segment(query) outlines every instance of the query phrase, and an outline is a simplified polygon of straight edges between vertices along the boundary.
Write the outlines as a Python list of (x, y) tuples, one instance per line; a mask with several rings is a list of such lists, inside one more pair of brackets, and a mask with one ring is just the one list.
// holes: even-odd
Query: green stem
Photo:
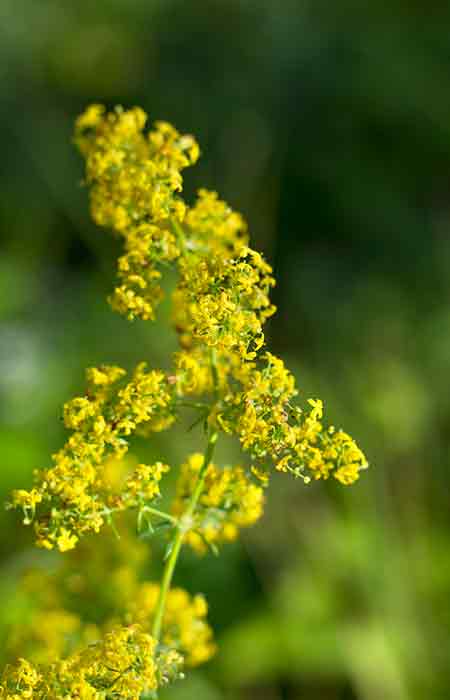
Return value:
[(177, 239), (177, 242), (180, 248), (180, 249), (184, 250), (185, 246), (184, 241), (185, 237), (185, 233), (181, 225), (177, 222), (175, 218), (171, 217), (170, 222), (172, 226), (173, 231)]
[(206, 409), (210, 410), (210, 406), (208, 403), (204, 402), (194, 402), (183, 400), (179, 400), (175, 399), (175, 402), (174, 402), (177, 407), (183, 407), (197, 409), (205, 410)]
[(208, 435), (208, 440), (201, 469), (200, 469), (195, 487), (184, 513), (178, 521), (178, 527), (170, 549), (170, 554), (166, 562), (161, 583), (161, 586), (153, 623), (152, 632), (153, 638), (160, 640), (162, 621), (167, 595), (169, 591), (179, 554), (186, 534), (192, 528), (192, 518), (196, 507), (203, 490), (207, 469), (212, 459), (218, 436), (217, 431), (210, 431)]
[(178, 519), (175, 517), (167, 513), (153, 507), (147, 506), (145, 506), (143, 510), (160, 518), (168, 521), (174, 524), (174, 525), (178, 524)]
[(214, 389), (214, 394), (216, 401), (218, 397), (219, 382), (219, 378), (217, 366), (217, 355), (215, 347), (210, 347), (210, 359), (212, 376)]

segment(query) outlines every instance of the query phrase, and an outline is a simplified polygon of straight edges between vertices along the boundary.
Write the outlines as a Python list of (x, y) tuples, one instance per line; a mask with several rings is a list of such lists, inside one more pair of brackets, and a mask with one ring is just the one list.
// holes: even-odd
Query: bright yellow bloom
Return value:
[(159, 484), (164, 474), (170, 470), (169, 466), (160, 462), (158, 462), (151, 466), (139, 464), (133, 473), (126, 481), (121, 499), (125, 506), (130, 507), (142, 505), (142, 506), (160, 496), (160, 491)]
[(57, 543), (58, 548), (61, 552), (65, 552), (74, 548), (79, 538), (76, 535), (72, 534), (67, 530), (65, 528), (61, 528), (59, 535), (56, 540), (56, 545)]
[[(36, 487), (29, 492), (19, 491), (13, 494), (12, 505), (23, 507), (26, 523), (33, 522), (37, 503), (51, 504), (50, 517), (46, 514), (36, 520), (35, 529), (39, 546), (49, 549), (57, 546), (62, 553), (73, 548), (81, 536), (88, 532), (98, 532), (107, 519), (112, 504), (115, 510), (137, 506), (140, 500), (159, 496), (159, 488), (147, 486), (141, 489), (139, 499), (130, 486), (124, 490), (124, 498), (111, 502), (109, 487), (102, 476), (111, 458), (122, 459), (128, 448), (127, 438), (142, 426), (148, 431), (166, 429), (174, 420), (172, 405), (175, 389), (160, 370), (148, 370), (145, 363), (140, 363), (127, 383), (120, 383), (127, 373), (122, 368), (105, 366), (98, 368), (91, 368), (87, 371), (88, 389), (86, 396), (73, 399), (64, 405), (65, 426), (73, 431), (63, 448), (53, 455), (53, 466), (37, 474)], [(158, 477), (154, 483), (160, 479), (163, 473), (155, 469)]]
[[(184, 539), (199, 553), (204, 553), (208, 547), (235, 540), (238, 536), (240, 529), (253, 525), (263, 514), (264, 497), (262, 488), (252, 483), (242, 467), (226, 467), (221, 469), (211, 463), (206, 470), (205, 487), (193, 520)], [(195, 487), (199, 472), (203, 464), (203, 455), (197, 453), (190, 456), (186, 463), (182, 465), (180, 476), (177, 483), (176, 497), (172, 506), (173, 513), (178, 516), (182, 515)]]
[(16, 665), (6, 667), (2, 676), (0, 690), (0, 699), (5, 700), (41, 700), (71, 698), (79, 698), (83, 700), (105, 700), (112, 697), (119, 697), (125, 700), (139, 700), (141, 694), (156, 690), (159, 684), (158, 679), (164, 675), (165, 668), (159, 669), (155, 656), (156, 640), (136, 626), (117, 627), (105, 635), (102, 640), (63, 660), (40, 666), (38, 670), (26, 660), (20, 659)]
[(126, 111), (120, 108), (106, 115), (94, 104), (77, 120), (75, 140), (86, 159), (86, 179), (91, 188), (91, 213), (97, 224), (113, 229), (124, 237), (125, 255), (120, 258), (118, 271), (120, 282), (110, 299), (114, 309), (130, 318), (153, 319), (155, 308), (163, 295), (159, 283), (160, 273), (157, 268), (175, 259), (179, 253), (171, 226), (171, 219), (182, 221), (186, 207), (178, 194), (182, 189), (181, 170), (195, 163), (199, 156), (199, 148), (192, 136), (179, 134), (172, 126), (164, 122), (156, 122), (154, 129), (145, 134), (146, 115), (139, 107)]
[[(62, 566), (53, 574), (28, 575), (23, 582), (23, 593), (33, 600), (27, 620), (11, 626), (6, 653), (27, 652), (28, 659), (6, 667), (0, 684), (0, 700), (114, 700), (135, 700), (152, 695), (157, 688), (181, 676), (182, 665), (194, 666), (208, 660), (215, 651), (205, 598), (169, 586), (181, 545), (186, 542), (199, 554), (238, 537), (241, 529), (253, 525), (263, 515), (264, 495), (271, 469), (301, 477), (306, 483), (331, 476), (346, 486), (356, 481), (368, 462), (350, 435), (325, 424), (322, 400), (302, 397), (299, 403), (294, 377), (279, 357), (265, 351), (265, 323), (276, 310), (269, 297), (275, 282), (271, 267), (256, 250), (250, 249), (246, 221), (214, 192), (201, 189), (192, 207), (182, 200), (183, 170), (197, 161), (200, 151), (194, 137), (181, 134), (167, 122), (157, 122), (147, 131), (147, 115), (139, 107), (111, 111), (94, 103), (76, 120), (75, 139), (84, 158), (93, 219), (119, 236), (123, 246), (117, 265), (117, 284), (109, 299), (112, 308), (131, 320), (153, 320), (163, 293), (163, 273), (170, 268), (176, 279), (171, 309), (179, 344), (169, 373), (139, 363), (131, 374), (114, 364), (88, 368), (86, 392), (64, 404), (64, 425), (70, 433), (48, 468), (36, 472), (34, 489), (13, 491), (11, 505), (22, 509), (26, 525), (33, 522), (38, 546), (67, 553)], [(170, 428), (184, 407), (198, 412), (194, 424), (203, 423), (208, 434), (207, 464), (202, 454), (192, 454), (180, 469), (170, 515), (155, 507), (168, 466), (162, 462), (145, 465), (127, 455), (130, 439)], [(129, 535), (131, 527), (145, 537), (159, 529), (156, 524), (168, 527), (173, 536), (162, 585), (140, 582), (140, 568), (147, 554)], [(211, 461), (219, 431), (236, 437), (249, 462), (248, 466), (219, 467)], [(113, 542), (101, 535), (93, 551), (86, 533), (97, 533), (119, 516), (122, 536)], [(137, 522), (129, 523), (131, 509), (137, 511)]]
[[(206, 601), (203, 596), (197, 595), (192, 597), (184, 590), (180, 588), (173, 588), (168, 594), (163, 618), (162, 635), (162, 641), (166, 646), (179, 652), (184, 658), (187, 666), (196, 666), (209, 660), (214, 654), (216, 650), (211, 629), (206, 620), (208, 609)], [(144, 629), (151, 625), (159, 595), (160, 589), (158, 584), (144, 583), (139, 588), (129, 606), (128, 615), (130, 621), (139, 623)]]

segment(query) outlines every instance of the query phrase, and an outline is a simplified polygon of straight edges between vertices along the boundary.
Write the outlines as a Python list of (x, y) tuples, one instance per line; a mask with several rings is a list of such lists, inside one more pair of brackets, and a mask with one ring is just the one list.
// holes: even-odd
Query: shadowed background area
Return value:
[[(112, 287), (118, 242), (90, 222), (81, 161), (71, 142), (74, 117), (90, 102), (143, 106), (152, 120), (164, 119), (197, 136), (204, 154), (197, 167), (184, 174), (188, 198), (201, 186), (215, 189), (248, 219), (253, 247), (264, 250), (279, 282), (273, 296), (279, 310), (269, 326), (269, 345), (293, 369), (302, 393), (323, 398), (329, 418), (358, 438), (372, 465), (354, 488), (345, 489), (334, 483), (305, 486), (283, 475), (274, 479), (264, 520), (218, 558), (201, 559), (185, 554), (176, 581), (207, 596), (221, 651), (214, 661), (162, 696), (166, 700), (438, 700), (450, 697), (450, 552), (448, 480), (450, 416), (449, 374), (450, 364), (450, 9), (438, 3), (378, 3), (283, 1), (98, 0), (94, 2), (3, 0), (0, 5), (0, 55), (2, 155), (0, 213), (2, 252), (0, 259), (0, 438), (2, 461), (0, 490), (3, 501), (12, 487), (29, 486), (33, 468), (44, 466), (65, 437), (60, 418), (62, 403), (83, 388), (83, 367), (104, 362), (131, 366), (141, 358), (165, 367), (174, 336), (149, 323), (128, 324), (110, 311), (105, 299)], [(0, 625), (3, 634), (15, 612), (15, 579), (23, 566), (41, 556), (32, 547), (31, 531), (20, 527), (17, 514), (2, 512), (0, 534), (2, 607)], [(187, 446), (164, 433), (142, 452), (179, 463)]]

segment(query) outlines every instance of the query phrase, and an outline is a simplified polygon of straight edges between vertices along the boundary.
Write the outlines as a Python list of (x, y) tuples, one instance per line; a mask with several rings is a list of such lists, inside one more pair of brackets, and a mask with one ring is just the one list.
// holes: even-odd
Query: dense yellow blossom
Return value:
[(36, 668), (25, 659), (20, 658), (15, 665), (7, 666), (4, 670), (1, 678), (0, 693), (0, 698), (7, 700), (19, 700), (38, 697), (37, 688), (41, 685), (43, 678)]
[[(197, 161), (200, 150), (193, 136), (181, 134), (167, 122), (157, 122), (146, 131), (147, 116), (140, 108), (107, 110), (94, 103), (76, 120), (75, 140), (85, 160), (85, 182), (89, 186), (92, 219), (119, 235), (123, 246), (117, 266), (118, 282), (109, 299), (112, 308), (131, 320), (153, 320), (162, 295), (163, 275), (168, 267), (173, 281), (172, 314), (179, 345), (168, 373), (140, 363), (131, 374), (114, 364), (88, 368), (86, 393), (67, 402), (63, 411), (64, 426), (70, 433), (63, 447), (52, 456), (52, 465), (37, 472), (33, 489), (13, 491), (11, 505), (22, 509), (24, 524), (34, 523), (38, 546), (65, 552), (64, 563), (53, 573), (26, 574), (21, 592), (32, 601), (28, 619), (10, 627), (5, 653), (23, 658), (5, 668), (0, 685), (0, 700), (115, 700), (138, 700), (181, 676), (182, 665), (194, 666), (210, 659), (215, 650), (205, 599), (171, 587), (173, 572), (183, 543), (200, 553), (237, 538), (241, 529), (255, 523), (262, 515), (271, 467), (308, 481), (332, 476), (343, 485), (354, 483), (368, 462), (352, 437), (324, 422), (322, 400), (298, 396), (294, 378), (281, 359), (265, 350), (265, 323), (276, 310), (269, 297), (275, 282), (271, 266), (250, 246), (246, 221), (214, 192), (201, 189), (191, 207), (182, 198), (183, 170)], [(208, 437), (205, 454), (192, 454), (181, 467), (169, 514), (154, 507), (161, 495), (161, 481), (170, 468), (160, 460), (146, 465), (126, 454), (133, 435), (144, 437), (171, 427), (184, 408), (198, 412), (192, 427), (202, 424)], [(145, 539), (162, 528), (170, 537), (162, 583), (142, 582), (141, 573), (148, 554), (140, 541), (130, 538), (131, 529)], [(220, 432), (236, 437), (247, 458), (247, 466), (220, 467), (212, 459)], [(86, 535), (97, 534), (117, 516), (122, 539), (108, 540), (105, 531), (92, 542)], [(138, 513), (131, 523), (131, 509)]]
[(118, 263), (119, 284), (110, 298), (113, 308), (129, 318), (153, 319), (156, 307), (162, 296), (159, 267), (172, 261), (180, 254), (171, 227), (171, 220), (183, 220), (186, 206), (178, 194), (182, 188), (181, 170), (195, 163), (199, 155), (198, 145), (192, 136), (179, 134), (173, 127), (165, 122), (157, 122), (152, 130), (145, 134), (146, 115), (139, 107), (126, 111), (120, 108), (108, 114), (94, 104), (77, 120), (75, 139), (86, 160), (86, 179), (91, 188), (91, 209), (94, 220), (101, 226), (107, 226), (123, 237), (125, 250)]
[[(87, 182), (90, 186), (94, 218), (100, 223), (118, 231), (125, 239), (125, 254), (119, 260), (119, 275), (122, 281), (112, 296), (113, 307), (131, 317), (153, 318), (155, 303), (160, 297), (158, 263), (173, 264), (179, 278), (173, 297), (173, 316), (182, 350), (175, 355), (174, 380), (178, 397), (214, 393), (219, 400), (210, 410), (210, 420), (215, 420), (219, 428), (238, 435), (242, 446), (259, 463), (251, 466), (264, 478), (271, 460), (279, 471), (286, 471), (305, 478), (326, 478), (331, 473), (343, 484), (353, 483), (366, 463), (364, 455), (346, 433), (323, 426), (321, 408), (301, 407), (291, 402), (297, 393), (293, 378), (280, 360), (269, 353), (263, 353), (265, 321), (276, 311), (268, 296), (275, 281), (270, 267), (257, 252), (248, 247), (249, 239), (245, 220), (213, 191), (201, 189), (191, 208), (181, 200), (181, 170), (196, 161), (199, 152), (193, 137), (180, 135), (173, 127), (161, 122), (145, 136), (146, 115), (138, 108), (107, 113), (97, 105), (91, 105), (77, 122), (76, 139), (86, 159)], [(154, 209), (151, 203), (154, 189), (165, 205)], [(91, 407), (79, 405), (79, 420)], [(210, 350), (215, 352), (215, 367), (211, 362)], [(158, 180), (163, 172), (164, 185)]]
[(175, 196), (182, 188), (181, 170), (195, 163), (199, 155), (199, 149), (194, 137), (179, 134), (170, 124), (161, 121), (155, 123), (154, 129), (144, 133), (147, 117), (144, 111), (137, 107), (126, 111), (119, 107), (114, 111), (104, 115), (98, 108), (91, 108), (77, 120), (75, 139), (86, 160), (86, 179), (91, 188), (91, 207), (94, 220), (101, 226), (108, 226), (123, 234), (140, 223), (165, 221), (172, 214), (181, 218), (185, 208), (183, 202)]
[[(180, 588), (173, 588), (168, 594), (164, 611), (162, 631), (162, 641), (167, 647), (177, 650), (184, 658), (187, 666), (196, 666), (209, 660), (214, 654), (216, 650), (211, 629), (206, 620), (208, 609), (205, 598), (201, 595), (191, 596), (184, 590)], [(128, 613), (129, 620), (138, 623), (144, 628), (151, 624), (157, 603), (160, 589), (158, 584), (148, 582), (141, 585), (134, 597), (130, 602)]]
[(146, 223), (142, 223), (127, 234), (124, 245), (125, 253), (118, 259), (118, 276), (121, 284), (116, 287), (109, 300), (113, 309), (125, 315), (131, 320), (138, 318), (149, 320), (154, 318), (155, 309), (162, 298), (162, 290), (160, 284), (161, 272), (156, 268), (156, 264), (166, 264), (174, 260), (179, 254), (174, 235), (166, 228)]
[(63, 448), (53, 456), (53, 466), (38, 473), (35, 488), (28, 492), (21, 490), (12, 493), (12, 504), (23, 509), (25, 523), (31, 522), (35, 515), (36, 503), (45, 506), (43, 514), (34, 520), (38, 545), (51, 549), (56, 545), (63, 552), (73, 548), (81, 536), (91, 531), (98, 532), (110, 515), (111, 510), (135, 506), (159, 496), (159, 488), (155, 486), (164, 472), (158, 465), (153, 468), (142, 466), (136, 478), (141, 481), (152, 473), (151, 483), (139, 487), (130, 481), (125, 485), (122, 497), (114, 498), (108, 485), (103, 477), (112, 457), (121, 459), (128, 449), (127, 438), (140, 426), (145, 425), (147, 430), (160, 430), (170, 426), (174, 419), (172, 408), (173, 388), (164, 373), (156, 370), (148, 370), (144, 362), (137, 366), (129, 382), (124, 382), (125, 371), (117, 367), (90, 368), (87, 372), (88, 388), (85, 396), (73, 399), (64, 406), (64, 421), (67, 428), (73, 431)]
[(156, 649), (156, 640), (135, 625), (127, 627), (118, 627), (109, 632), (98, 642), (73, 655), (49, 664), (43, 664), (37, 667), (22, 658), (14, 665), (7, 666), (2, 675), (0, 693), (1, 700), (40, 700), (72, 698), (79, 698), (83, 700), (107, 700), (107, 698), (121, 698), (125, 700), (139, 700), (142, 693), (152, 691), (158, 687), (160, 678), (164, 676), (165, 668), (159, 668), (155, 653)]
[(265, 262), (260, 254), (244, 246), (237, 257), (226, 259), (215, 257), (210, 254), (185, 256), (179, 261), (180, 281), (173, 298), (175, 323), (185, 342), (189, 338), (220, 350), (238, 350), (244, 359), (253, 359), (264, 341), (263, 327), (264, 321), (276, 311), (269, 299), (269, 292), (274, 283), (270, 266)]
[(152, 465), (139, 464), (133, 473), (130, 475), (125, 484), (123, 494), (120, 498), (122, 503), (128, 507), (145, 506), (145, 504), (152, 501), (161, 495), (159, 484), (164, 474), (169, 471), (169, 466), (159, 462)]
[[(27, 603), (23, 618), (10, 628), (5, 651), (10, 659), (22, 654), (33, 664), (49, 664), (77, 653), (89, 644), (95, 643), (118, 624), (139, 625), (143, 632), (150, 633), (160, 588), (160, 584), (140, 581), (140, 571), (149, 555), (145, 547), (139, 554), (136, 548), (137, 542), (131, 539), (131, 530), (122, 523), (123, 537), (119, 540), (104, 533), (95, 539), (85, 541), (81, 547), (62, 558), (56, 572), (32, 570), (23, 577), (19, 586), (20, 593)], [(194, 666), (209, 660), (215, 651), (212, 631), (207, 621), (208, 607), (202, 595), (191, 596), (179, 587), (170, 591), (163, 620), (162, 639), (166, 656), (164, 663), (170, 664), (170, 651), (175, 652), (178, 669), (182, 661), (188, 666)], [(105, 587), (105, 571), (108, 571), (108, 585)]]
[(340, 482), (347, 485), (358, 479), (360, 471), (367, 466), (366, 458), (350, 436), (332, 426), (328, 429), (323, 426), (323, 405), (320, 399), (308, 399), (306, 407), (302, 409), (294, 401), (298, 393), (293, 375), (286, 368), (280, 358), (266, 351), (263, 364), (258, 365), (253, 362), (242, 363), (232, 370), (235, 383), (229, 393), (225, 395), (222, 402), (213, 418), (225, 432), (237, 434), (244, 450), (249, 452), (255, 463), (257, 473), (264, 473), (272, 461), (278, 471), (289, 472), (306, 480), (328, 478), (330, 472)]
[(193, 207), (188, 209), (185, 220), (185, 226), (187, 230), (187, 235), (191, 248), (201, 252), (210, 254), (223, 259), (229, 259), (239, 255), (243, 248), (248, 245), (247, 224), (239, 213), (233, 211), (227, 203), (219, 199), (216, 192), (200, 189), (198, 193), (198, 197)]
[[(212, 463), (206, 469), (204, 490), (202, 494), (192, 523), (185, 524), (188, 529), (185, 540), (197, 552), (204, 553), (208, 547), (235, 540), (238, 536), (240, 528), (252, 526), (262, 515), (264, 502), (263, 489), (252, 482), (242, 467), (226, 467), (221, 469)], [(190, 456), (182, 466), (176, 489), (176, 496), (171, 509), (175, 515), (182, 516), (188, 502), (196, 485), (199, 473), (202, 468), (204, 459), (203, 454), (197, 453)]]
[(112, 622), (125, 622), (125, 611), (129, 601), (134, 599), (140, 586), (140, 571), (149, 560), (148, 543), (136, 538), (134, 519), (126, 512), (120, 516), (120, 539), (109, 528), (94, 537), (85, 538), (79, 546), (58, 559), (54, 570), (34, 568), (25, 572), (18, 582), (17, 588), (22, 604), (9, 628), (3, 651), (9, 661), (23, 655), (34, 664), (49, 663), (72, 654), (88, 644), (98, 641), (103, 631), (111, 628)]

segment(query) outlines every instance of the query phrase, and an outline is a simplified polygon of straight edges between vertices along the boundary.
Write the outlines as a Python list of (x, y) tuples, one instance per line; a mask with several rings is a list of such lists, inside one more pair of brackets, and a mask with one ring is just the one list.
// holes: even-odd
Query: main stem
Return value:
[(192, 526), (192, 517), (203, 490), (207, 469), (212, 460), (218, 436), (218, 432), (209, 430), (208, 435), (208, 440), (205, 452), (202, 466), (199, 472), (196, 484), (185, 511), (178, 521), (177, 530), (171, 546), (170, 554), (166, 562), (163, 574), (159, 596), (156, 608), (152, 631), (152, 635), (156, 640), (160, 640), (162, 621), (167, 595), (169, 591), (179, 554), (186, 534)]

